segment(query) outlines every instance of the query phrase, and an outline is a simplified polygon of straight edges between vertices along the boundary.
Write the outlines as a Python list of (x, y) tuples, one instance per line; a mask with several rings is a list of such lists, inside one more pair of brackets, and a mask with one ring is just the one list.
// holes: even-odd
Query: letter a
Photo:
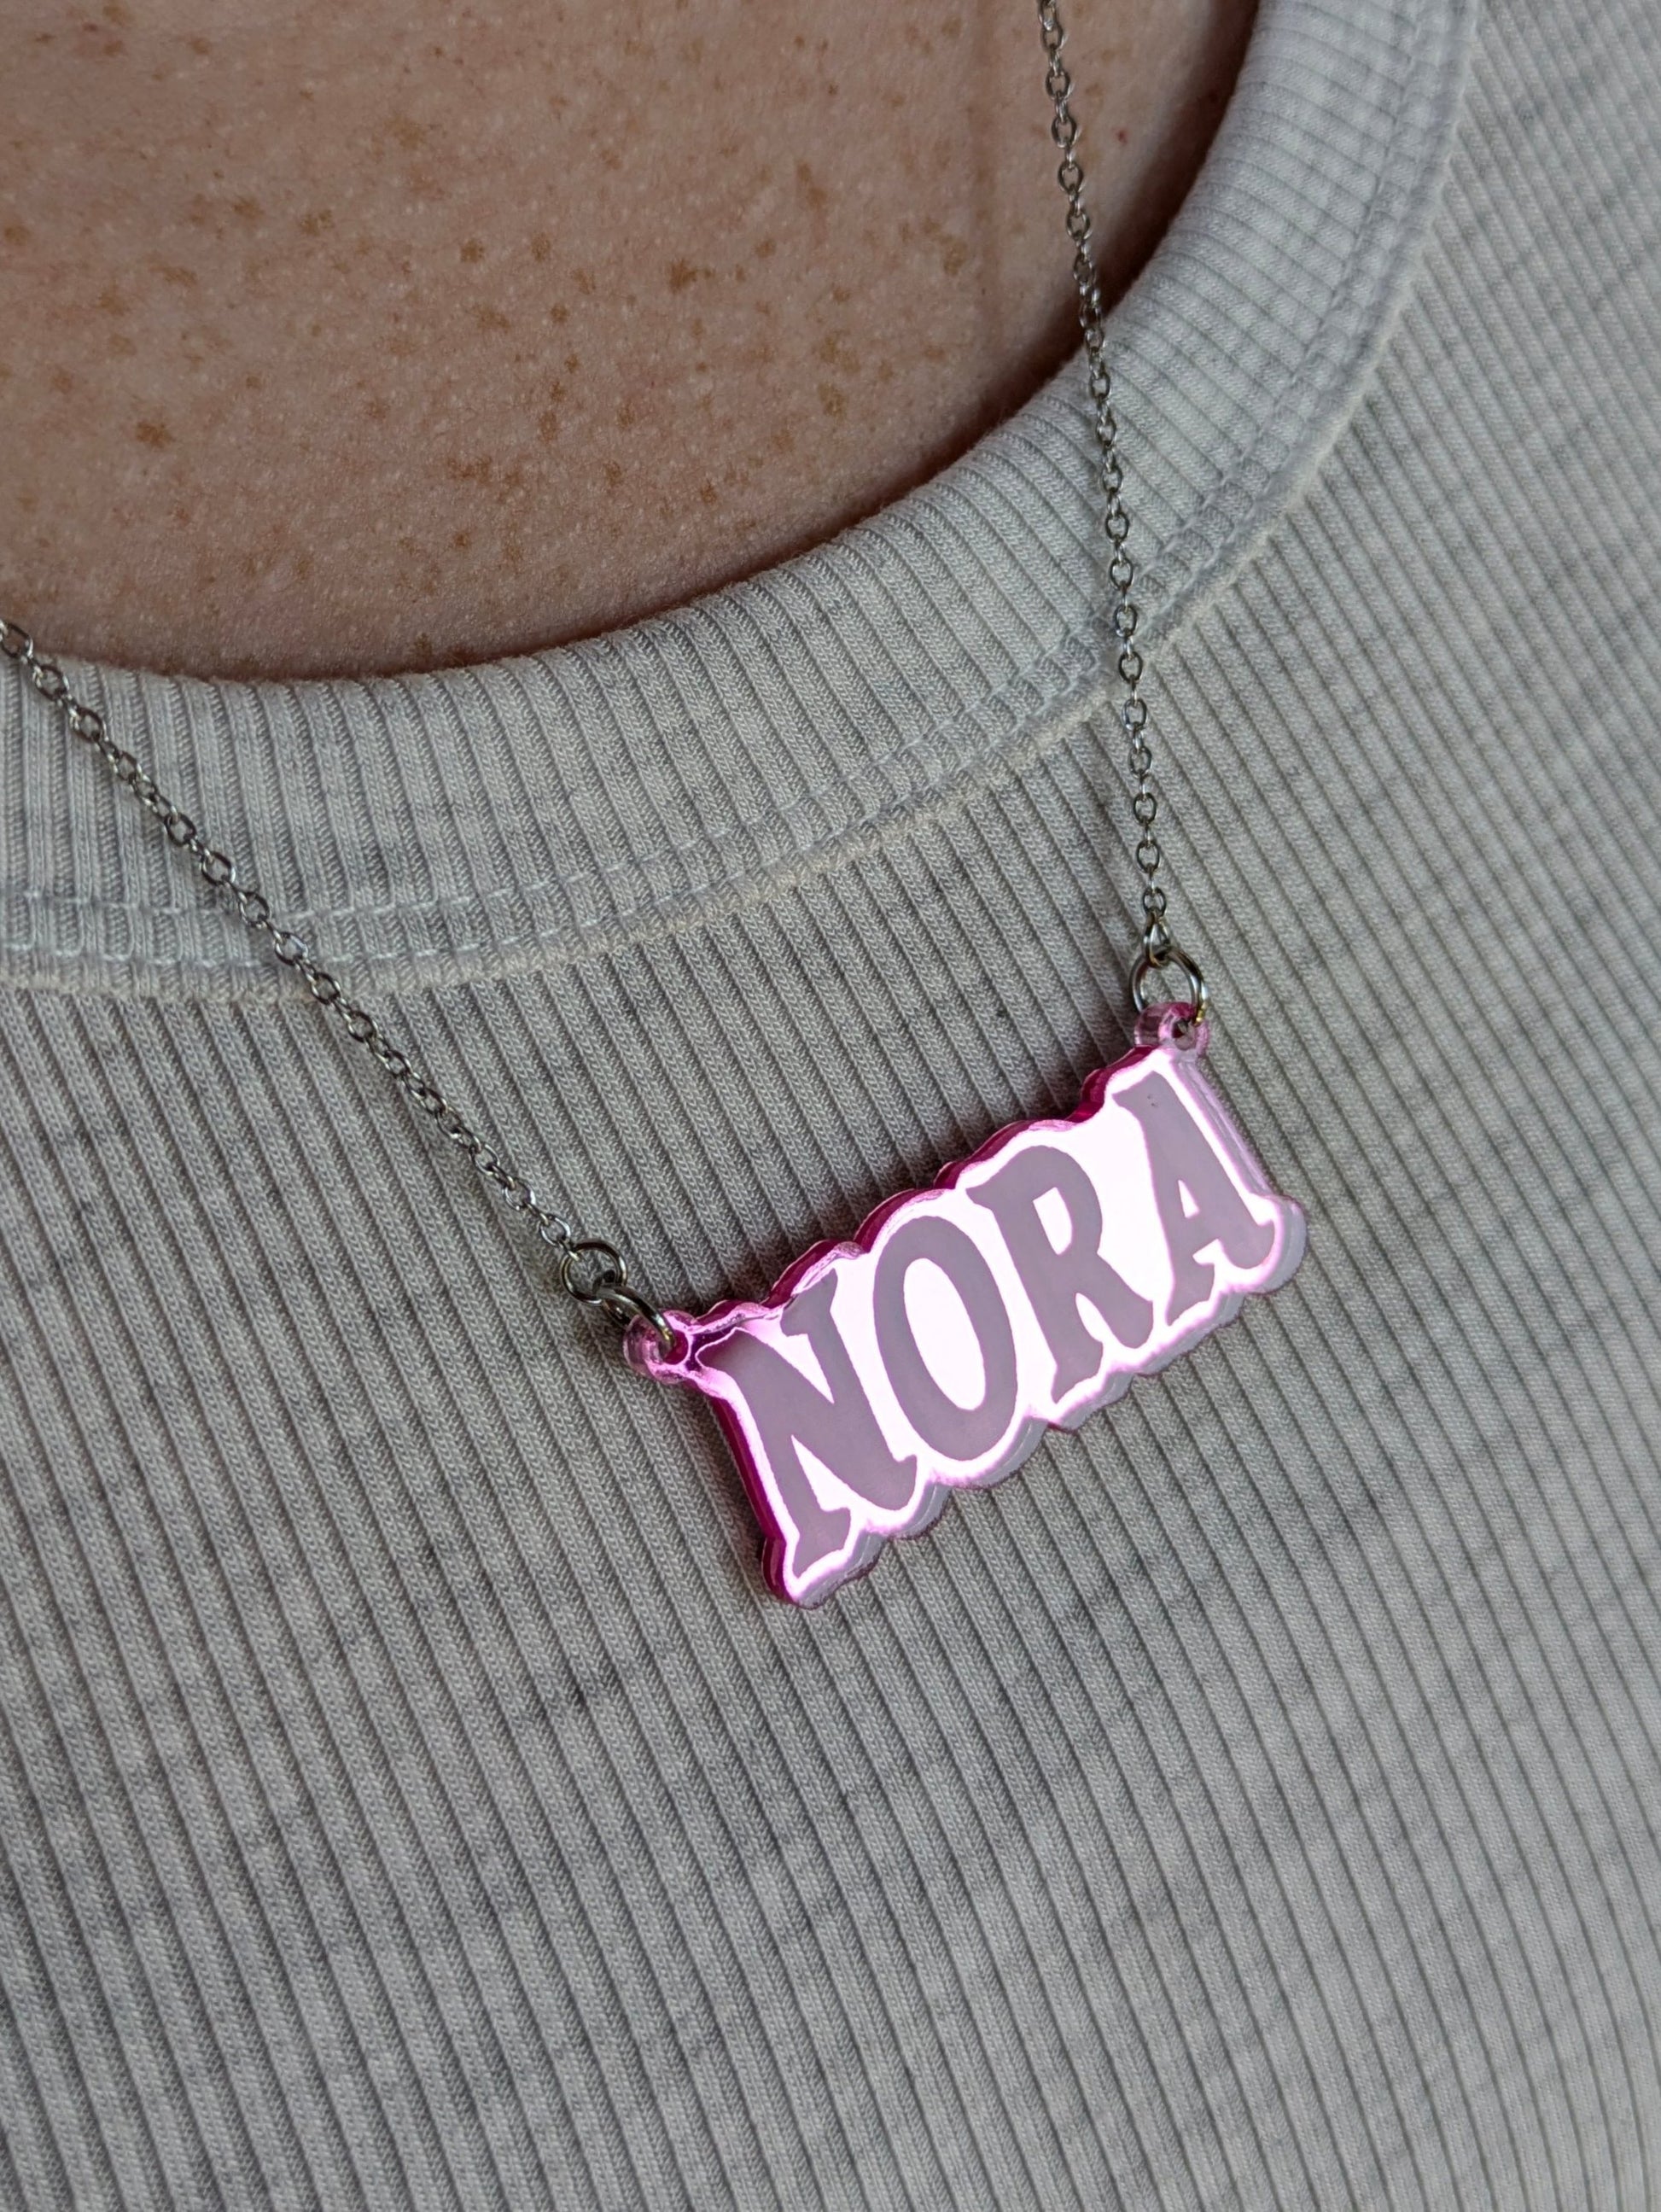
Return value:
[[(1196, 1255), (1214, 1243), (1234, 1266), (1246, 1270), (1265, 1259), (1275, 1240), (1275, 1228), (1253, 1218), (1214, 1149), (1165, 1076), (1155, 1072), (1116, 1093), (1117, 1102), (1137, 1119), (1143, 1133), (1159, 1215), (1170, 1254), (1174, 1282), (1167, 1321), (1173, 1322), (1211, 1294), (1215, 1269)], [(1184, 1192), (1196, 1210), (1190, 1213), (1184, 1205)]]
[(793, 1571), (797, 1577), (846, 1543), (851, 1517), (846, 1507), (825, 1508), (802, 1465), (797, 1445), (803, 1445), (853, 1492), (882, 1509), (904, 1506), (914, 1488), (916, 1459), (898, 1460), (890, 1452), (831, 1311), (838, 1276), (834, 1269), (785, 1307), (779, 1324), (785, 1334), (807, 1337), (829, 1387), (828, 1396), (777, 1350), (742, 1329), (700, 1352), (700, 1364), (728, 1374), (742, 1392), (787, 1520), (782, 1530), (786, 1550), (794, 1534)]
[[(1143, 1345), (1151, 1333), (1154, 1312), (1150, 1303), (1132, 1290), (1100, 1254), (1103, 1220), (1100, 1201), (1086, 1170), (1070, 1155), (1049, 1146), (1032, 1145), (1019, 1150), (1006, 1165), (969, 1194), (975, 1202), (991, 1211), (1055, 1361), (1052, 1396), (1058, 1401), (1102, 1366), (1102, 1344), (1087, 1329), (1078, 1308), (1081, 1298), (1094, 1308), (1116, 1339), (1127, 1348)], [(1057, 1251), (1037, 1211), (1037, 1200), (1052, 1190), (1059, 1195), (1070, 1218), (1072, 1233), (1067, 1247)]]

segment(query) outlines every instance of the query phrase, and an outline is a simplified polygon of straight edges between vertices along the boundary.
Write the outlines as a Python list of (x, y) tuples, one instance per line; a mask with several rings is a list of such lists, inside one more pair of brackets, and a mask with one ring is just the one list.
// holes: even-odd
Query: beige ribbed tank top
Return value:
[[(0, 706), (0, 2204), (25, 2207), (1110, 2211), (1110, 2208), (1620, 2208), (1661, 2203), (1661, 1343), (1658, 1339), (1661, 577), (1661, 126), (1652, 13), (1636, 0), (1496, 6), (1473, 32), (1464, 0), (1265, 0), (1239, 90), (1198, 186), (1113, 323), (1179, 919), (1217, 992), (1215, 1070), (1278, 1184), (1308, 1206), (1310, 1254), (1291, 1285), (804, 1618), (764, 1592), (748, 1511), (706, 1411), (627, 1371), (481, 1192), (268, 969), (4, 665)], [(76, 668), (111, 718), (575, 1217), (617, 1236), (676, 1304), (762, 1289), (786, 1259), (1013, 1119), (1070, 1108), (1082, 1075), (1122, 1049), (1131, 870), (1100, 628), (1088, 422), (1073, 369), (942, 478), (816, 553), (640, 629), (503, 665), (367, 684), (214, 684)]]

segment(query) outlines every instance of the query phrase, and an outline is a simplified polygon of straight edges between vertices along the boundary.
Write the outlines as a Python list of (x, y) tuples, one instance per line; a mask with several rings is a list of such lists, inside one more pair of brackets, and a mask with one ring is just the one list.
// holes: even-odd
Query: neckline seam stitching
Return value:
[[(828, 776), (779, 809), (733, 821), (717, 832), (587, 868), (577, 878), (555, 875), (408, 901), (293, 911), (293, 924), (307, 930), (449, 914), (460, 917), (515, 901), (548, 903), (546, 893), (563, 885), (600, 887), (619, 874), (646, 878), (695, 851), (707, 855), (710, 866), (673, 892), (644, 896), (609, 913), (567, 913), (538, 929), (506, 935), (490, 930), (470, 944), (325, 948), (325, 957), (390, 971), (568, 938), (577, 946), (667, 912), (688, 920), (742, 889), (756, 896), (876, 826), (899, 799), (921, 811), (1021, 743), (1018, 728), (976, 732), (912, 793), (884, 793), (876, 787), (895, 765), (984, 718), (995, 719), (1020, 691), (1043, 685), (1028, 711), (1046, 720), (1059, 702), (1099, 689), (1110, 655), (1094, 592), (1092, 607), (1031, 659), (953, 713), (858, 764), (858, 773)], [(1388, 269), (1363, 293), (1354, 280), (1388, 205), (1385, 189), (1411, 107), (1412, 69), (1403, 68), (1366, 204), (1318, 321), (1270, 403), (1263, 404), (1251, 442), (1214, 471), (1210, 485), (1148, 558), (1143, 573), (1157, 588), (1162, 569), (1184, 566), (1180, 548), (1198, 535), (1204, 550), (1146, 620), (1149, 641), (1165, 641), (1185, 624), (1261, 527), (1264, 497), (1286, 469), (1288, 453), (1308, 439), (1308, 410), (1289, 436), (1279, 416), (1290, 394), (1343, 388), (1343, 356), (1322, 352), (1333, 325), (1348, 307), (1356, 324), (1355, 359), (1368, 351), (1372, 308), (1390, 286)], [(40, 936), (0, 940), (0, 956), (53, 961), (72, 981), (90, 969), (147, 969), (156, 976), (198, 971), (260, 973), (258, 960), (79, 949), (69, 952), (45, 941), (53, 915), (189, 924), (207, 910), (197, 901), (142, 902), (21, 884), (0, 887), (0, 900), (33, 903), (42, 918)], [(876, 802), (803, 845), (790, 846), (789, 826), (843, 792)], [(718, 868), (720, 856), (773, 828), (785, 846), (748, 884), (737, 867)], [(1435, 0), (1411, 0), (1416, 54), (1435, 10)], [(1240, 516), (1218, 514), (1230, 493), (1245, 490)], [(1282, 451), (1264, 460), (1263, 449), (1279, 429)], [(1427, 106), (1426, 130), (1445, 102), (1439, 99)], [(1325, 373), (1317, 378), (1310, 365), (1319, 356)], [(39, 986), (38, 976), (3, 978)], [(1094, 700), (1078, 709), (1078, 720), (1088, 719)], [(1052, 387), (1078, 365), (1076, 355)]]

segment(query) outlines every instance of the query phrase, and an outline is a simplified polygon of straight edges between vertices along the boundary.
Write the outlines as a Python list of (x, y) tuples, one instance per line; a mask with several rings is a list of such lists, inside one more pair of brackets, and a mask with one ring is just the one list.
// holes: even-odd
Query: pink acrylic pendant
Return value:
[(639, 1323), (627, 1340), (630, 1361), (653, 1377), (690, 1386), (712, 1399), (763, 1529), (765, 1573), (773, 1589), (796, 1604), (813, 1604), (871, 1564), (886, 1541), (927, 1528), (955, 1487), (997, 1483), (1029, 1456), (1046, 1426), (1072, 1428), (1234, 1316), (1246, 1295), (1270, 1291), (1293, 1274), (1306, 1245), (1302, 1209), (1274, 1193), (1201, 1066), (1208, 1030), (1187, 1006), (1163, 1005), (1142, 1016), (1133, 1050), (1088, 1079), (1072, 1116), (1008, 1126), (926, 1189), (900, 1194), (875, 1209), (850, 1241), (817, 1244), (791, 1265), (761, 1303), (724, 1302), (700, 1316), (666, 1314), (670, 1345)]

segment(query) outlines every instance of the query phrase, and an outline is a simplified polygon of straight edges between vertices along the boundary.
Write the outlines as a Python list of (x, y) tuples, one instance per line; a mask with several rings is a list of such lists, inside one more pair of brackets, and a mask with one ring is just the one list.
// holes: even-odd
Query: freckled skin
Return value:
[[(1073, 344), (1072, 301), (1031, 0), (643, 1), (604, 28), (575, 0), (504, 0), (488, 10), (445, 0), (94, 0), (82, 16), (32, 0), (0, 0), (6, 119), (0, 157), (0, 608), (56, 647), (122, 662), (225, 676), (363, 672), (478, 659), (592, 633), (685, 599), (816, 543), (934, 472), (1027, 397)], [(1234, 82), (1252, 0), (1073, 0), (1070, 46), (1104, 275), (1116, 293), (1141, 265), (1191, 180)]]

